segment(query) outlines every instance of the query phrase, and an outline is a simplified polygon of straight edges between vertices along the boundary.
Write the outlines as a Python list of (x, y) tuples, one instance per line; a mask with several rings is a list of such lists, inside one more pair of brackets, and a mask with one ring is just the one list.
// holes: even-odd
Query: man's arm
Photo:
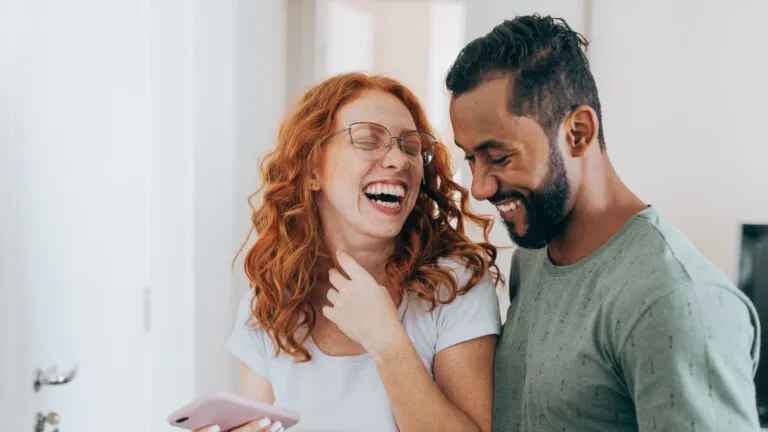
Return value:
[(756, 362), (755, 339), (759, 334), (759, 325), (753, 309), (735, 293), (719, 287), (690, 285), (674, 288), (650, 304), (630, 330), (620, 350), (618, 361), (635, 405), (640, 431), (760, 431), (755, 402), (754, 369)]

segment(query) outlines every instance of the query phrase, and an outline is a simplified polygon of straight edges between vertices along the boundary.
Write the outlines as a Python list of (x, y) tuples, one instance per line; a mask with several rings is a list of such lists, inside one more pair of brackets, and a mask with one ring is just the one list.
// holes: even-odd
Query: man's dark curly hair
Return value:
[[(454, 98), (472, 90), (486, 78), (489, 73), (496, 72), (509, 73), (511, 81), (508, 109), (513, 114), (535, 118), (549, 136), (554, 136), (561, 121), (577, 106), (586, 105), (594, 109), (602, 126), (602, 120), (600, 103), (596, 85), (585, 53), (588, 43), (584, 36), (575, 31), (562, 19), (535, 14), (516, 17), (497, 26), (488, 34), (469, 43), (461, 52), (450, 69), (446, 79), (446, 85)], [(601, 126), (598, 137), (601, 149), (605, 150), (605, 141)]]

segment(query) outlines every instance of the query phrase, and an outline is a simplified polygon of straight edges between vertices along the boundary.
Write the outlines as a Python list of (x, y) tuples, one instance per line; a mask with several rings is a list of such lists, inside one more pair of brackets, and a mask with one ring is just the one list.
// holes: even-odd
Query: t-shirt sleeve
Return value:
[(630, 394), (634, 401), (640, 431), (734, 431), (759, 430), (755, 399), (753, 376), (756, 361), (759, 327), (754, 310), (745, 299), (733, 292), (719, 288), (686, 286), (673, 290), (653, 301), (641, 315), (629, 333), (619, 358)]
[(239, 304), (235, 321), (231, 334), (226, 343), (226, 348), (232, 355), (245, 364), (254, 372), (263, 378), (267, 379), (267, 362), (268, 354), (266, 348), (266, 340), (267, 336), (264, 331), (253, 327), (249, 324), (251, 321), (251, 302), (253, 298), (252, 292), (248, 292), (242, 299)]
[[(436, 353), (454, 345), (486, 335), (499, 335), (501, 323), (498, 298), (489, 274), (466, 293), (456, 297), (454, 301), (448, 304), (441, 304), (435, 309), (436, 315), (437, 332)], [(458, 274), (459, 287), (463, 285), (468, 278), (468, 274)]]

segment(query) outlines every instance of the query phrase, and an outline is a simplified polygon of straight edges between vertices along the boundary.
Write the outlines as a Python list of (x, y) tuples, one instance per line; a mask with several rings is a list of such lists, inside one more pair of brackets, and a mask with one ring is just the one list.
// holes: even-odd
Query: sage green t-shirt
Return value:
[(760, 328), (755, 309), (749, 300), (674, 227), (651, 206), (633, 217), (612, 239), (584, 260), (569, 266), (553, 266), (545, 250), (515, 250), (510, 279), (512, 301), (498, 345), (495, 364), (494, 431), (676, 431), (759, 431), (753, 377), (758, 363)]

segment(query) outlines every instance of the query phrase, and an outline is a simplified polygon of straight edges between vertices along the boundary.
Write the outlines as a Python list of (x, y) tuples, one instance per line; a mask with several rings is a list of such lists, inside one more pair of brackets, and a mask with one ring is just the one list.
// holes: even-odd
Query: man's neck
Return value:
[(627, 188), (618, 176), (608, 158), (604, 155), (604, 160), (585, 170), (589, 177), (585, 177), (574, 207), (566, 221), (563, 233), (551, 241), (548, 246), (549, 257), (555, 265), (570, 265), (582, 260), (597, 250), (608, 241), (635, 215), (647, 207), (644, 203)]

